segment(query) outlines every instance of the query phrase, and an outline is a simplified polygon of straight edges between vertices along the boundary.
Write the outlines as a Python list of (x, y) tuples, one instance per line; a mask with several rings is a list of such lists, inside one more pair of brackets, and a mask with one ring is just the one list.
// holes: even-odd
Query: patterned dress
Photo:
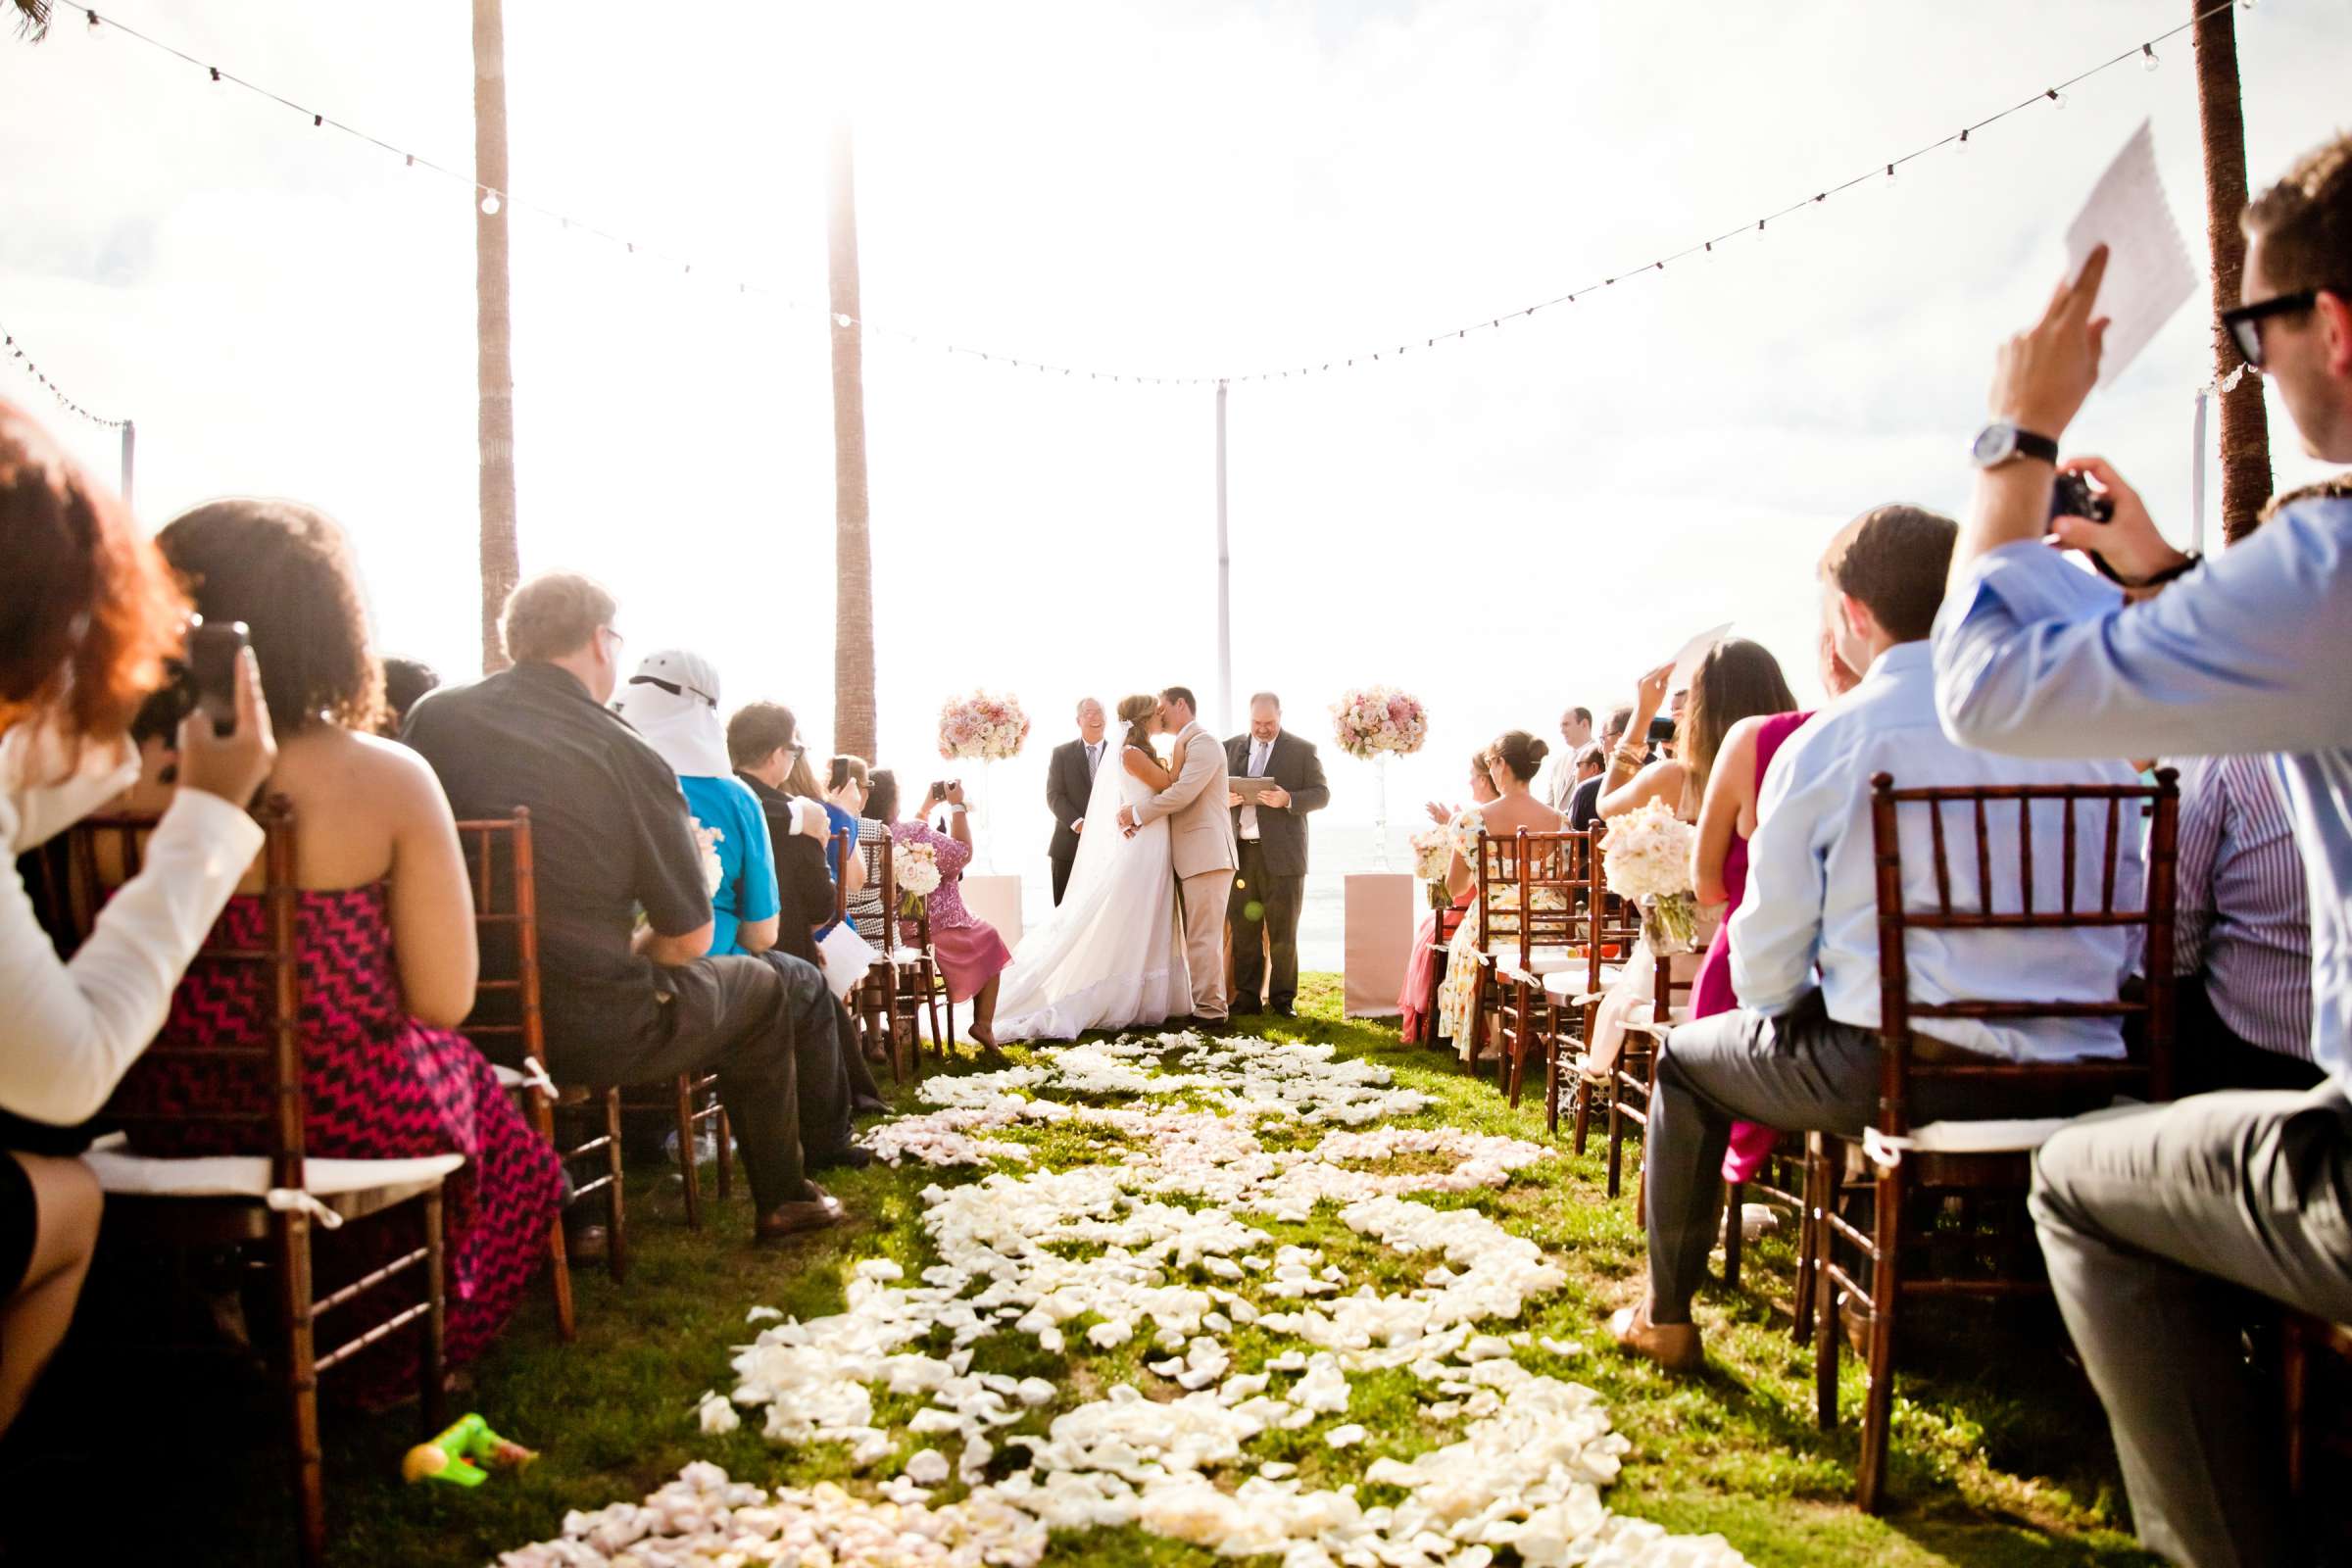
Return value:
[[(940, 873), (940, 884), (927, 898), (932, 943), (953, 1003), (961, 1004), (975, 996), (1011, 961), (1011, 955), (994, 926), (970, 912), (961, 899), (960, 879), (973, 855), (971, 848), (922, 822), (900, 822), (890, 829), (895, 844), (925, 844), (933, 850)], [(911, 940), (915, 927), (906, 924), (902, 933)]]
[[(420, 1024), (405, 1010), (392, 950), (386, 888), (300, 892), (297, 913), (303, 1030), (306, 1155), (340, 1158), (401, 1158), (459, 1152), (468, 1160), (444, 1186), (447, 1277), (446, 1358), (454, 1365), (479, 1356), (510, 1317), (545, 1253), (548, 1231), (560, 1206), (563, 1177), (555, 1152), (535, 1136), (478, 1051), (461, 1035)], [(141, 1057), (118, 1090), (118, 1103), (145, 1112), (188, 1115), (263, 1111), (269, 1100), (264, 1058), (182, 1056), (166, 1051)], [(268, 970), (262, 965), (197, 963), (176, 989), (161, 1040), (178, 1044), (260, 1046), (271, 1015)], [(165, 1155), (262, 1152), (264, 1131), (214, 1124), (139, 1124), (135, 1139), (140, 1152)], [(416, 1244), (388, 1237), (389, 1224), (375, 1223), (339, 1233), (317, 1233), (322, 1288), (385, 1259), (335, 1256), (365, 1249), (403, 1251)], [(403, 1332), (363, 1357), (368, 1388), (395, 1388), (415, 1377), (415, 1341)], [(223, 911), (216, 935), (226, 945), (250, 949), (267, 945), (264, 905), (256, 896), (238, 896)], [(337, 1310), (338, 1330), (353, 1334), (390, 1314), (376, 1292)]]
[[(1479, 808), (1461, 811), (1448, 826), (1454, 848), (1472, 871), (1474, 880), (1458, 925), (1448, 948), (1447, 970), (1439, 995), (1439, 1033), (1453, 1043), (1458, 1056), (1467, 1062), (1472, 1052), (1471, 1016), (1480, 973), (1478, 961), (1481, 923), (1475, 882), (1483, 821)], [(1491, 891), (1495, 914), (1517, 911), (1520, 890), (1515, 882), (1496, 885)], [(1538, 888), (1539, 907), (1557, 909), (1565, 905), (1564, 897), (1556, 886)]]

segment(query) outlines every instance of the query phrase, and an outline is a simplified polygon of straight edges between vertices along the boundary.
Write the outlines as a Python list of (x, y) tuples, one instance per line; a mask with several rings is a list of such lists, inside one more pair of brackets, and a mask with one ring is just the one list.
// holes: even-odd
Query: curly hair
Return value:
[(256, 498), (233, 498), (205, 504), (177, 517), (158, 535), (158, 545), (208, 621), (245, 621), (261, 668), (264, 693), (275, 732), (285, 738), (325, 723), (357, 731), (374, 731), (384, 706), (382, 667), (374, 655), (364, 598), (344, 534), (323, 513), (295, 502)]
[(164, 682), (165, 662), (184, 637), (187, 606), (154, 545), (136, 534), (129, 512), (17, 406), (0, 399), (0, 556), (9, 565), (0, 575), (0, 733), (28, 718), (53, 711), (72, 761), (83, 741), (123, 734), (144, 697)]

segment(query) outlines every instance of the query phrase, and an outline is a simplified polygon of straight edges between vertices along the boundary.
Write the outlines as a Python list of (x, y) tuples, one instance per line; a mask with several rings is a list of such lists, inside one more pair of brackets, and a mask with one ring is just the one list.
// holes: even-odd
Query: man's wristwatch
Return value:
[(1970, 449), (1973, 461), (1982, 469), (1991, 469), (2018, 459), (2031, 459), (2055, 465), (2059, 456), (2059, 445), (2054, 439), (2025, 430), (2011, 421), (1995, 420), (1985, 425), (1976, 437)]

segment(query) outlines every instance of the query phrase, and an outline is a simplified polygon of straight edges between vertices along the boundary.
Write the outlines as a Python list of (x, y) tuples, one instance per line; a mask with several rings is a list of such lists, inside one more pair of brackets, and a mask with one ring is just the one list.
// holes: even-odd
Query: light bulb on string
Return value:
[(2143, 70), (2152, 73), (2159, 69), (2160, 61), (2150, 43), (2143, 43), (2141, 52), (2143, 57)]
[(1886, 166), (1885, 177), (1887, 184), (1893, 184), (1896, 180), (1896, 172), (1894, 164), (1890, 163)]
[(2066, 108), (2068, 101), (2066, 95), (2057, 88), (2052, 88), (2045, 91), (2045, 97), (2052, 103), (2055, 108), (2062, 110)]
[(484, 215), (495, 216), (501, 209), (501, 201), (495, 192), (486, 192), (480, 202), (480, 209)]
[(1964, 127), (1959, 134), (1956, 151), (1964, 156), (1969, 150), (1970, 144), (1970, 131)]

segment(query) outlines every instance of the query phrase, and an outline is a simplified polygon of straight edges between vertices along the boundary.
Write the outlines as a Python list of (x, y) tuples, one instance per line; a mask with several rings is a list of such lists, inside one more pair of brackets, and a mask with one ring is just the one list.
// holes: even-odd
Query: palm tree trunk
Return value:
[(834, 744), (837, 753), (874, 759), (876, 738), (875, 670), (868, 489), (862, 398), (861, 322), (856, 225), (854, 165), (851, 131), (845, 120), (835, 124), (830, 147), (829, 266), (837, 501)]
[[(2212, 328), (2217, 377), (2226, 380), (2243, 361), (2219, 319), (2220, 312), (2238, 303), (2246, 247), (2239, 220), (2248, 200), (2243, 120), (2232, 9), (2223, 8), (2204, 18), (2193, 30), (2214, 297)], [(2251, 529), (2272, 489), (2266, 410), (2260, 378), (2249, 374), (2219, 398), (2223, 538), (2231, 543)], [(2211, 0), (2190, 0), (2194, 11), (2205, 11)]]
[[(504, 604), (519, 579), (510, 290), (509, 207), (502, 201), (497, 214), (481, 211), (481, 191), (474, 191), (477, 273), (477, 363), (482, 667), (488, 673), (508, 664), (498, 626)], [(473, 0), (473, 37), (476, 185), (502, 193), (509, 189), (509, 172), (502, 0)]]

